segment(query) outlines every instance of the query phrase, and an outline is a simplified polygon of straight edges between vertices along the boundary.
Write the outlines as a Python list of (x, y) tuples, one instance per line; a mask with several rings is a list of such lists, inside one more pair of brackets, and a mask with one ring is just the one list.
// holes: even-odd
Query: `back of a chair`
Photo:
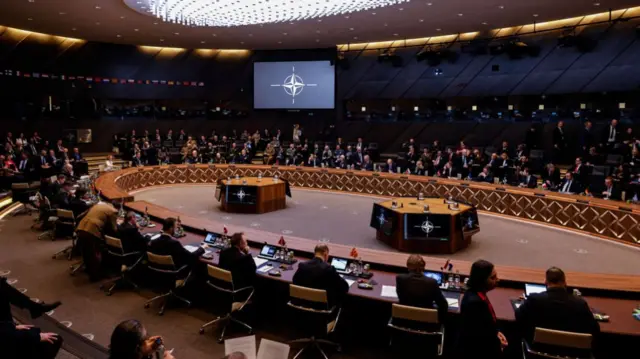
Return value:
[(208, 274), (209, 276), (219, 281), (221, 281), (232, 285), (233, 284), (232, 273), (229, 271), (210, 265), (207, 266)]
[(409, 320), (418, 322), (435, 324), (439, 324), (438, 314), (437, 310), (433, 309), (422, 308), (397, 304), (392, 304), (392, 318), (396, 319)]
[(588, 350), (592, 347), (592, 334), (569, 332), (549, 329), (536, 327), (535, 330), (533, 342), (535, 344), (542, 344), (575, 349)]
[(117, 238), (111, 236), (105, 235), (105, 241), (106, 245), (110, 248), (109, 252), (113, 254), (120, 255), (124, 255), (124, 249), (121, 240)]
[(290, 284), (290, 296), (291, 298), (313, 303), (322, 304), (328, 305), (328, 299), (326, 290), (317, 289), (311, 288)]
[(29, 188), (29, 183), (13, 183), (11, 186), (12, 191), (18, 191), (22, 190), (22, 191), (30, 189)]
[(64, 222), (75, 222), (75, 218), (73, 212), (69, 210), (61, 209), (56, 209), (56, 216), (61, 220)]
[(157, 272), (166, 273), (175, 273), (176, 267), (175, 269), (175, 264), (171, 255), (158, 255), (151, 252), (147, 252), (148, 265), (149, 269)]

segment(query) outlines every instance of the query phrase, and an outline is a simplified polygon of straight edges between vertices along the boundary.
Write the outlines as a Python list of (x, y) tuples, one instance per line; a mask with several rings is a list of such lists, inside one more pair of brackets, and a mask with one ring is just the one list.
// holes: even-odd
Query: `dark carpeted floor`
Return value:
[[(390, 251), (395, 250), (376, 240), (374, 229), (369, 226), (371, 216), (372, 204), (383, 199), (363, 196), (322, 192), (309, 190), (293, 189), (292, 198), (287, 198), (287, 209), (260, 215), (244, 214), (229, 214), (221, 211), (218, 203), (214, 198), (214, 186), (184, 185), (143, 190), (135, 194), (136, 200), (145, 200), (179, 212), (248, 227), (256, 227), (269, 232), (337, 243)], [(474, 236), (471, 247), (448, 257), (471, 261), (481, 258), (503, 265), (528, 267), (545, 269), (551, 266), (558, 266), (570, 271), (621, 274), (640, 274), (640, 268), (637, 264), (640, 257), (640, 250), (593, 237), (489, 215), (480, 214), (481, 232)]]

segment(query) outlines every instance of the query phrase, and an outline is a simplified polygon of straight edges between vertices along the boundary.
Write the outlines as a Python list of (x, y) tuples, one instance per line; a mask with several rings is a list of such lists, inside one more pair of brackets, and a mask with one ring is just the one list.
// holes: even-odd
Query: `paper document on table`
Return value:
[(382, 286), (381, 295), (382, 297), (397, 298), (396, 286), (388, 286), (384, 285)]
[(449, 307), (453, 307), (455, 308), (459, 307), (459, 300), (454, 298), (446, 298), (447, 302), (449, 306)]
[(266, 259), (255, 257), (253, 257), (254, 261), (256, 265), (256, 267), (260, 267), (263, 264), (269, 261)]
[(189, 245), (185, 245), (184, 248), (188, 250), (188, 251), (192, 253), (198, 250), (199, 247), (197, 246)]
[(290, 347), (289, 345), (282, 343), (273, 341), (266, 339), (261, 339), (260, 345), (257, 356), (257, 359), (286, 359), (289, 357)]
[(258, 272), (265, 273), (269, 271), (273, 268), (271, 265), (267, 265), (262, 267), (257, 270)]
[(345, 279), (345, 280), (347, 283), (349, 287), (355, 283), (356, 282), (355, 280)]
[(256, 340), (255, 335), (251, 336), (243, 337), (238, 338), (225, 340), (225, 355), (229, 355), (233, 353), (239, 352), (244, 354), (248, 359), (256, 359)]

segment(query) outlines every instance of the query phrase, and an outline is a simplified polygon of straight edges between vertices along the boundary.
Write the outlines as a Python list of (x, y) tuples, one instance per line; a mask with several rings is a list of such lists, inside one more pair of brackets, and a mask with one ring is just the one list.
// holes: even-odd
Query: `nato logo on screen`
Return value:
[(307, 61), (305, 62), (254, 62), (254, 108), (259, 109), (334, 109), (335, 69), (330, 61)]

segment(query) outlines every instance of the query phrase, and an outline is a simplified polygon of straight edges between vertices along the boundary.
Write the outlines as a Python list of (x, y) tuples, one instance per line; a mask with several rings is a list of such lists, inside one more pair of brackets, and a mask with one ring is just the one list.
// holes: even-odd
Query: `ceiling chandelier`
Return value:
[(290, 22), (344, 14), (404, 3), (411, 0), (148, 0), (148, 10), (155, 16), (167, 22), (176, 23), (189, 26), (206, 26), (227, 27), (273, 23)]

